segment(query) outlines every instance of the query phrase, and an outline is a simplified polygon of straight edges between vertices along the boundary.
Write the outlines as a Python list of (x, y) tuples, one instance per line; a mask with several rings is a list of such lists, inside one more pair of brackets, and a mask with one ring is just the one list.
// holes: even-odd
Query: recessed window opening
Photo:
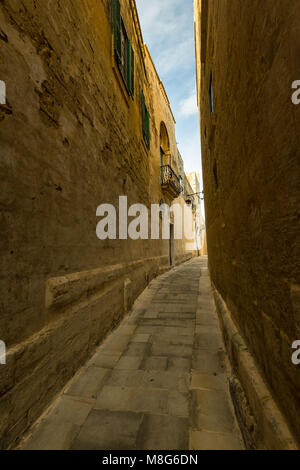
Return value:
[(213, 80), (212, 71), (210, 75), (209, 92), (209, 114), (211, 118), (212, 112), (213, 114), (215, 110), (214, 107), (214, 95), (213, 84)]

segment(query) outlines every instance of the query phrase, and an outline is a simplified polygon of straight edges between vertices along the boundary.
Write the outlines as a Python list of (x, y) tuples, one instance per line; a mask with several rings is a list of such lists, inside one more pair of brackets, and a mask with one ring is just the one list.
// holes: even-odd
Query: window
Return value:
[(141, 97), (142, 104), (141, 102), (142, 108), (142, 125), (143, 137), (146, 144), (149, 149), (150, 147), (150, 116), (147, 107), (145, 103), (145, 98), (143, 92), (142, 93), (142, 99)]
[(213, 82), (212, 71), (210, 75), (209, 93), (209, 114), (211, 118), (212, 113), (214, 113), (214, 97), (213, 86)]
[(114, 51), (117, 64), (123, 80), (126, 86), (128, 92), (133, 98), (134, 92), (134, 52), (127, 34), (126, 30), (121, 14), (120, 0), (113, 0), (113, 15), (114, 37)]
[(180, 192), (182, 195), (183, 191), (183, 180), (182, 176), (179, 177), (180, 187)]

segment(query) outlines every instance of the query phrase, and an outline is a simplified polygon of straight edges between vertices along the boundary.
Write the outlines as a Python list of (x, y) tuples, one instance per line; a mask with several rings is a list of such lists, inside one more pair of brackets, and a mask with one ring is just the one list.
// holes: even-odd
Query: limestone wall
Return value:
[[(118, 206), (119, 195), (128, 195), (128, 204), (159, 202), (162, 196), (160, 182), (159, 119), (151, 119), (151, 138), (150, 149), (145, 145), (142, 134), (141, 95), (142, 89), (154, 117), (156, 112), (146, 67), (138, 24), (134, 19), (134, 2), (121, 0), (123, 19), (135, 53), (135, 84), (134, 99), (128, 95), (114, 58), (111, 0), (65, 0), (61, 1), (3, 0), (0, 6), (0, 77), (7, 85), (7, 104), (0, 106), (1, 229), (0, 338), (7, 344), (7, 366), (0, 366), (0, 449), (12, 445), (35, 420), (78, 368), (91, 354), (95, 347), (118, 322), (150, 280), (170, 266), (168, 241), (98, 240), (96, 236), (96, 208), (104, 202)], [(176, 246), (176, 261), (181, 262), (189, 257), (182, 244)], [(157, 99), (163, 112), (168, 108), (165, 100)], [(176, 145), (175, 134), (171, 133), (172, 145)]]
[[(299, 79), (300, 19), (300, 6), (297, 0), (287, 2), (280, 0), (216, 0), (212, 2), (203, 0), (199, 5), (196, 18), (202, 21), (201, 31), (197, 23), (198, 74), (201, 78), (201, 101), (200, 105), (204, 183), (206, 202), (206, 220), (210, 270), (214, 285), (223, 298), (276, 400), (298, 440), (300, 433), (300, 380), (299, 367), (292, 364), (292, 343), (299, 338), (299, 245), (299, 132), (300, 106), (292, 105), (292, 81)], [(213, 84), (214, 114), (209, 115), (209, 96), (210, 76)]]

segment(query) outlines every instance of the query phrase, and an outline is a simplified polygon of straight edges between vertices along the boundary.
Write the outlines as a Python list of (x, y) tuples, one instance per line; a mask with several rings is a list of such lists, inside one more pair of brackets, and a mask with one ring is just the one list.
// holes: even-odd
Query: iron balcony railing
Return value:
[(166, 187), (169, 186), (179, 195), (182, 191), (182, 184), (179, 178), (171, 167), (170, 165), (165, 165), (161, 167), (161, 185)]

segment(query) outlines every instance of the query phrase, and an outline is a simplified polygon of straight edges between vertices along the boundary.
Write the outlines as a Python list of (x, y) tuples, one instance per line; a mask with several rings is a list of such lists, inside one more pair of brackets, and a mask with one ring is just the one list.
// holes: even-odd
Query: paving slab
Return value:
[(112, 352), (116, 353), (120, 352), (121, 353), (128, 347), (128, 343), (131, 341), (132, 335), (119, 335), (115, 333), (105, 342), (105, 348), (103, 348), (106, 352), (110, 353)]
[(191, 389), (210, 390), (225, 390), (228, 386), (227, 381), (227, 377), (226, 373), (217, 375), (218, 374), (207, 374), (201, 373), (197, 371), (192, 371)]
[(191, 368), (191, 357), (169, 357), (168, 360), (168, 371), (173, 372), (183, 371), (186, 372), (190, 372)]
[(144, 343), (135, 342), (131, 342), (128, 346), (124, 353), (127, 356), (137, 356), (141, 358), (150, 350), (150, 344), (144, 342)]
[(151, 351), (152, 355), (159, 356), (174, 356), (180, 358), (187, 357), (185, 358), (190, 358), (192, 355), (193, 347), (188, 345), (175, 344), (169, 344), (162, 342), (154, 342), (151, 347)]
[(143, 383), (143, 379), (146, 371), (140, 370), (122, 370), (114, 369), (109, 377), (105, 382), (105, 385), (116, 386), (122, 386), (129, 387), (133, 386), (138, 387)]
[(122, 354), (120, 353), (103, 354), (103, 353), (104, 352), (100, 351), (95, 355), (94, 355), (92, 359), (88, 362), (87, 366), (97, 366), (106, 369), (113, 369), (116, 365), (120, 359)]
[(138, 430), (139, 430), (143, 416), (142, 414), (127, 412), (101, 411), (97, 410), (93, 410), (88, 417), (79, 434), (72, 445), (72, 450), (131, 450), (137, 449), (136, 443)]
[(20, 447), (25, 449), (126, 450), (243, 449), (242, 440), (236, 422), (228, 388), (225, 354), (213, 301), (206, 259), (198, 258), (177, 267), (153, 281), (136, 302), (132, 311), (96, 351), (94, 355), (72, 380), (51, 408), (31, 430), (27, 438)]
[(210, 326), (202, 326), (201, 330), (200, 328), (200, 333), (195, 334), (194, 348), (197, 349), (208, 349), (216, 351), (220, 348), (222, 347), (222, 340), (220, 335), (217, 331), (216, 332), (214, 327)]
[(146, 371), (143, 378), (143, 388), (157, 388), (164, 389), (179, 390), (182, 382), (183, 374), (181, 373), (165, 371)]
[(194, 351), (192, 365), (192, 369), (200, 371), (204, 373), (215, 374), (225, 373), (225, 364), (224, 360), (225, 356), (223, 350), (217, 351), (213, 351), (204, 349), (204, 350), (198, 349)]
[(134, 389), (126, 387), (120, 386), (104, 386), (96, 401), (93, 408), (99, 410), (122, 411), (129, 411), (129, 400), (134, 390)]
[(66, 395), (82, 397), (91, 398), (96, 398), (103, 384), (105, 379), (109, 374), (110, 370), (94, 366), (91, 366), (86, 369), (83, 369), (75, 379), (70, 384), (65, 390)]
[(190, 397), (188, 393), (184, 393), (176, 391), (175, 392), (174, 390), (169, 392), (168, 399), (168, 414), (179, 417), (189, 418), (189, 409)]
[(140, 389), (135, 389), (132, 394), (129, 401), (129, 410), (136, 412), (141, 412), (151, 414), (163, 415), (168, 413), (168, 390), (160, 389), (148, 389), (142, 388)]
[(46, 417), (37, 423), (33, 428), (22, 446), (22, 450), (65, 450), (69, 449), (91, 411), (93, 406), (93, 402), (86, 401), (72, 397), (62, 396), (56, 402), (54, 406), (50, 409)]
[(135, 334), (132, 339), (132, 342), (135, 343), (146, 343), (150, 341), (151, 337), (151, 335), (149, 334)]
[(140, 367), (143, 360), (143, 356), (142, 355), (132, 356), (128, 356), (126, 355), (121, 358), (115, 367), (116, 370), (138, 370)]
[(188, 436), (189, 424), (188, 419), (169, 416), (148, 415), (144, 415), (142, 423), (138, 434), (137, 443), (138, 449), (143, 450), (188, 450), (189, 440)]
[(143, 363), (142, 361), (141, 369), (149, 371), (151, 370), (162, 371), (167, 370), (168, 364), (168, 357), (167, 357), (149, 356), (151, 357), (144, 358)]
[(240, 438), (234, 434), (223, 434), (205, 431), (199, 431), (191, 430), (190, 435), (190, 450), (206, 450), (204, 451), (215, 450), (219, 451), (226, 450), (237, 450), (239, 451), (244, 450), (244, 446)]
[(200, 390), (199, 389), (191, 391), (192, 400), (193, 414), (192, 419), (193, 427), (199, 430), (204, 430), (213, 432), (217, 431), (223, 433), (233, 433), (235, 429), (235, 422), (232, 410), (229, 405), (229, 401), (228, 396), (225, 391), (207, 390)]

